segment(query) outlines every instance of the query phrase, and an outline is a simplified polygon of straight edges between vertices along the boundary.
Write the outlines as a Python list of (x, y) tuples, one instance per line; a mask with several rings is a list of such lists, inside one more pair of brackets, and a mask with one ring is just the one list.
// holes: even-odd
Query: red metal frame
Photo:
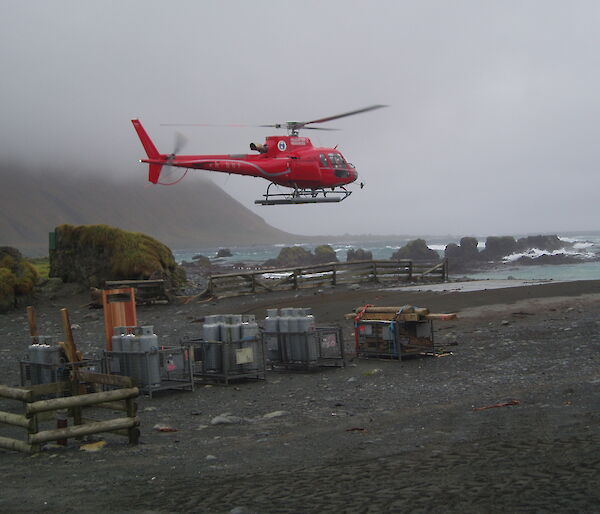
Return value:
[(102, 298), (106, 344), (107, 351), (112, 351), (112, 337), (114, 327), (125, 326), (137, 326), (137, 318), (135, 298), (135, 293), (133, 288), (118, 288), (120, 289), (102, 290)]

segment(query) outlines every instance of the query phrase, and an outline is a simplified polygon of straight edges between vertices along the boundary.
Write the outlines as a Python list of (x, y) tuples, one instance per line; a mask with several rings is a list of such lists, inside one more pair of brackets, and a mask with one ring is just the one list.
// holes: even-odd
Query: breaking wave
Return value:
[(558, 250), (550, 251), (533, 248), (523, 252), (514, 253), (503, 258), (503, 263), (509, 263), (514, 262), (523, 257), (534, 259), (547, 255), (562, 255), (571, 257), (575, 257), (584, 261), (596, 259), (597, 253), (590, 251), (576, 251), (579, 250), (583, 250), (586, 248), (591, 248), (594, 244), (589, 244), (591, 245), (580, 248), (576, 245), (569, 249), (563, 248)]

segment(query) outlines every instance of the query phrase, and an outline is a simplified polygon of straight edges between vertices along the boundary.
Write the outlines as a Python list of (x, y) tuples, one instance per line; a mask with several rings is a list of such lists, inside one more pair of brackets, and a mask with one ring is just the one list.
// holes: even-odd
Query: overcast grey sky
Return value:
[[(259, 207), (252, 202), (264, 192), (266, 180), (190, 171), (185, 181), (207, 176), (273, 225), (290, 232), (307, 234), (376, 233), (484, 235), (598, 229), (600, 216), (599, 133), (600, 115), (600, 3), (596, 1), (507, 0), (333, 1), (165, 1), (1, 0), (0, 158), (16, 157), (36, 163), (103, 171), (109, 175), (136, 178), (144, 188), (148, 170), (136, 161), (145, 155), (129, 121), (138, 116), (162, 152), (172, 150), (175, 128), (159, 125), (171, 121), (215, 123), (269, 123), (322, 117), (382, 102), (391, 107), (329, 123), (341, 132), (306, 132), (316, 146), (338, 146), (348, 160), (355, 164), (366, 187), (338, 205)], [(188, 140), (184, 153), (246, 153), (250, 141), (261, 142), (272, 128), (181, 128)]]

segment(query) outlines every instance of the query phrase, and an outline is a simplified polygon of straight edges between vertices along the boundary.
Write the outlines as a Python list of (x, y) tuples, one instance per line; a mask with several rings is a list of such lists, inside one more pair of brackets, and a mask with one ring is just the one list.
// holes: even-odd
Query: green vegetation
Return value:
[(316, 263), (322, 263), (337, 262), (338, 260), (336, 253), (330, 245), (318, 245), (314, 250), (315, 259), (314, 259)]
[(50, 263), (50, 276), (60, 276), (65, 282), (74, 281), (96, 286), (105, 280), (161, 278), (168, 278), (176, 288), (185, 282), (185, 272), (177, 264), (169, 248), (151, 237), (140, 233), (130, 232), (106, 225), (86, 225), (82, 226), (62, 225), (56, 228), (57, 249), (51, 250)]
[(49, 257), (44, 257), (27, 258), (27, 260), (35, 269), (41, 279), (47, 279), (49, 276), (50, 263), (49, 262)]
[(35, 268), (32, 264), (25, 260), (17, 249), (9, 247), (0, 247), (0, 312), (13, 308), (21, 298), (30, 296), (33, 292), (38, 279), (38, 274)]

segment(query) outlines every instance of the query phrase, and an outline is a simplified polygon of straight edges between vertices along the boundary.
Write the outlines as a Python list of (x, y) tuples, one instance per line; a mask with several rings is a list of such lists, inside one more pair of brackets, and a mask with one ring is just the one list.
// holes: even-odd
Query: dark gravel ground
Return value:
[[(67, 448), (50, 448), (34, 457), (0, 450), (0, 511), (123, 512), (446, 512), (600, 512), (600, 438), (600, 317), (600, 282), (581, 282), (463, 293), (411, 293), (371, 289), (247, 297), (202, 304), (138, 307), (139, 322), (154, 325), (163, 344), (174, 344), (183, 336), (199, 336), (198, 318), (211, 313), (248, 312), (263, 318), (266, 307), (312, 306), (319, 324), (341, 323), (351, 349), (352, 323), (343, 320), (343, 314), (362, 304), (426, 306), (437, 312), (459, 311), (459, 320), (436, 324), (436, 342), (452, 354), (437, 358), (415, 358), (403, 361), (348, 359), (348, 366), (309, 373), (268, 373), (266, 381), (197, 387), (194, 392), (166, 392), (139, 400), (142, 436), (140, 446), (130, 448), (119, 438), (106, 435), (107, 446), (97, 453), (81, 452), (74, 440)], [(86, 295), (72, 294), (41, 300), (36, 307), (41, 331), (60, 336), (60, 307), (69, 307), (78, 346), (88, 354), (103, 347), (101, 312), (85, 309)], [(25, 312), (0, 315), (0, 371), (3, 384), (18, 384), (18, 360), (28, 344)], [(213, 425), (210, 420), (226, 412), (237, 418), (238, 423)], [(177, 432), (163, 433), (152, 429), (157, 423), (172, 426)], [(475, 409), (515, 400), (516, 405), (480, 410)]]

